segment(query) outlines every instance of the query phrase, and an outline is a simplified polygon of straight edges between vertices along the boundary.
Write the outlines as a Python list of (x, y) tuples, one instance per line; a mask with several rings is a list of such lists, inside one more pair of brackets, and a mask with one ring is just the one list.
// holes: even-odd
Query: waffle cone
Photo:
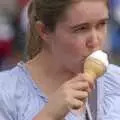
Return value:
[(99, 77), (104, 74), (105, 70), (106, 72), (106, 67), (104, 65), (101, 61), (91, 57), (90, 57), (86, 59), (84, 66), (84, 72), (88, 74), (95, 79)]

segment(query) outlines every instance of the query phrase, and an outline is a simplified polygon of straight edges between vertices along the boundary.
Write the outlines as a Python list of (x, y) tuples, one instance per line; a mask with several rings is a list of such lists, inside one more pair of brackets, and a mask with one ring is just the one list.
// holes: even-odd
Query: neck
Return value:
[(70, 79), (74, 76), (73, 73), (67, 71), (57, 63), (55, 61), (51, 55), (47, 51), (43, 51), (33, 59), (27, 62), (27, 64), (26, 64), (32, 75), (33, 80), (35, 80), (38, 85), (39, 83), (41, 88), (42, 86), (42, 85), (47, 87), (47, 84), (50, 89), (50, 87), (54, 89), (53, 91), (66, 81)]

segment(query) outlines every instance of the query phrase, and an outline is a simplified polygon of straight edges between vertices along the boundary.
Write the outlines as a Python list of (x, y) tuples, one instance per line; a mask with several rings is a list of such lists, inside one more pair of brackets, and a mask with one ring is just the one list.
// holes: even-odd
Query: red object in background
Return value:
[(30, 0), (18, 0), (18, 4), (19, 4), (21, 8), (24, 8), (28, 2)]
[(7, 57), (11, 55), (12, 53), (12, 41), (14, 40), (10, 40), (6, 41), (0, 39), (0, 58)]

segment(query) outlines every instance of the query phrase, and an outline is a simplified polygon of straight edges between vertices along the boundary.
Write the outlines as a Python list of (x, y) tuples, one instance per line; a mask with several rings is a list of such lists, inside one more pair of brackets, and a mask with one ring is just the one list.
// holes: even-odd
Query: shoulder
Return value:
[(13, 68), (13, 69), (1, 72), (0, 73), (0, 113), (3, 118), (12, 119), (17, 119), (14, 117), (17, 117), (16, 104), (15, 105), (16, 101), (15, 98), (17, 87), (18, 82), (19, 84), (19, 77), (18, 75), (20, 72), (17, 66)]
[(0, 73), (0, 97), (2, 94), (12, 98), (18, 97), (22, 96), (21, 97), (25, 94), (26, 94), (31, 90), (32, 92), (32, 83), (30, 79), (30, 75), (25, 67), (25, 64), (18, 63), (15, 67), (10, 70), (5, 71), (1, 72)]
[(28, 78), (29, 80), (27, 72), (24, 68), (22, 64), (18, 63), (15, 67), (11, 69), (6, 71), (0, 72), (0, 99), (4, 98), (5, 99), (9, 99), (7, 100), (12, 99), (12, 100), (17, 96), (15, 95), (21, 94), (22, 96), (22, 93), (26, 93), (27, 86), (29, 85), (28, 82), (29, 84)]
[(114, 120), (112, 119), (119, 120), (120, 118), (120, 101), (119, 103), (120, 99), (120, 67), (115, 65), (109, 65), (109, 66), (106, 73), (105, 72), (104, 76), (102, 76), (104, 83), (103, 81), (104, 85), (104, 98), (103, 102), (104, 104), (103, 103), (104, 116), (104, 120)]
[(2, 94), (10, 97), (13, 97), (17, 91), (16, 91), (19, 87), (20, 85), (24, 85), (25, 81), (26, 78), (27, 80), (27, 74), (26, 76), (24, 72), (17, 64), (15, 67), (9, 70), (4, 71), (0, 72), (0, 97)]
[[(10, 70), (2, 72), (0, 72), (0, 112), (1, 114), (1, 109), (3, 112), (3, 110), (7, 111), (4, 113), (7, 114), (8, 112), (13, 115), (14, 113), (19, 114), (19, 117), (20, 115), (22, 119), (32, 118), (35, 114), (39, 112), (39, 110), (43, 108), (44, 104), (46, 103), (46, 99), (43, 93), (37, 89), (32, 82), (31, 77), (28, 71), (23, 64), (18, 64), (17, 66)], [(2, 109), (1, 107), (2, 105), (3, 107)], [(25, 116), (22, 116), (23, 115)]]
[(16, 118), (19, 113), (20, 115), (23, 109), (24, 111), (23, 107), (26, 107), (28, 101), (26, 102), (25, 102), (28, 98), (28, 94), (30, 89), (28, 89), (29, 87), (29, 81), (27, 80), (28, 78), (28, 76), (26, 72), (22, 66), (18, 64), (19, 65), (17, 65), (13, 68), (10, 70), (5, 71), (1, 72), (0, 73), (0, 117), (1, 115), (5, 118), (14, 119), (18, 119)]
[(16, 68), (13, 68), (13, 69), (1, 72), (0, 73), (0, 93), (4, 92), (3, 93), (5, 92), (3, 91), (7, 92), (11, 92), (12, 94), (15, 90), (15, 88), (17, 80), (17, 76), (15, 75), (16, 73)]
[(8, 92), (15, 92), (16, 86), (17, 84), (25, 80), (23, 79), (26, 77), (24, 73), (23, 75), (23, 71), (19, 68), (21, 67), (16, 66), (15, 67), (9, 70), (0, 72), (0, 90), (6, 90), (6, 88)]
[(111, 92), (109, 93), (113, 92), (116, 92), (117, 94), (119, 89), (120, 91), (120, 67), (116, 65), (111, 64), (110, 66), (109, 64), (107, 71), (102, 78), (104, 79), (104, 84), (105, 92), (107, 93)]

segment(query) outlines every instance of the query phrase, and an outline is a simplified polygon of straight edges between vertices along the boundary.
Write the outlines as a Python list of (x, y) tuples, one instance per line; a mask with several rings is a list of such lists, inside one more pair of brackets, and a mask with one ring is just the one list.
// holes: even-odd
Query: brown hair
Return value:
[[(40, 52), (42, 48), (42, 43), (43, 45), (42, 41), (35, 28), (36, 21), (41, 21), (46, 27), (48, 29), (51, 31), (54, 31), (55, 28), (57, 23), (63, 15), (68, 6), (72, 4), (73, 0), (32, 0), (28, 10), (28, 14), (29, 20), (30, 28), (28, 32), (27, 38), (26, 51), (29, 59), (33, 58), (34, 57)], [(75, 1), (79, 1), (81, 0), (77, 0)], [(108, 0), (103, 0), (106, 1)]]

